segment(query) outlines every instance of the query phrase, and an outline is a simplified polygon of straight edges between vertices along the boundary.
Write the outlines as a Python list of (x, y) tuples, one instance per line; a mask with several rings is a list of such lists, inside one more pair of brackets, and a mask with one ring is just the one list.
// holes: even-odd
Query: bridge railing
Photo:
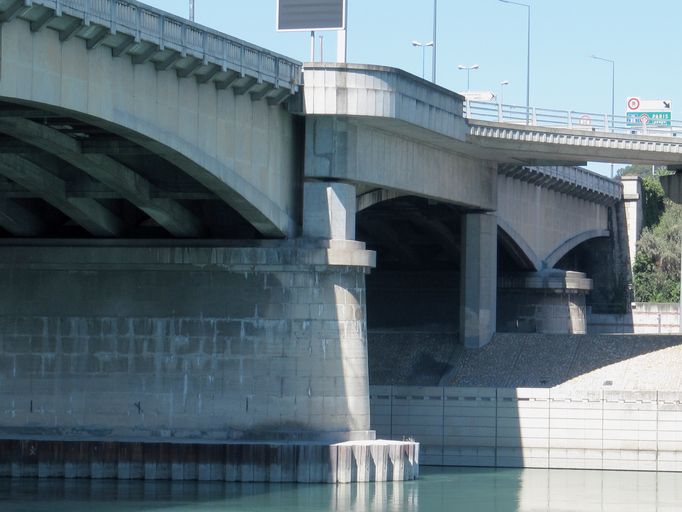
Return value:
[(464, 116), (470, 119), (533, 126), (538, 126), (554, 128), (565, 128), (601, 132), (608, 132), (626, 134), (668, 136), (674, 137), (682, 136), (682, 121), (671, 121), (669, 127), (658, 124), (638, 124), (633, 126), (628, 123), (628, 118), (624, 116), (576, 111), (549, 109), (511, 105), (489, 102), (465, 100), (464, 105)]
[(85, 24), (95, 23), (105, 27), (116, 33), (121, 33), (134, 37), (136, 41), (141, 40), (159, 45), (161, 49), (167, 48), (202, 59), (207, 62), (283, 87), (289, 87), (294, 91), (301, 83), (301, 63), (230, 36), (207, 28), (133, 0), (32, 0), (32, 5), (40, 5), (54, 10), (58, 15), (66, 14), (83, 20)]

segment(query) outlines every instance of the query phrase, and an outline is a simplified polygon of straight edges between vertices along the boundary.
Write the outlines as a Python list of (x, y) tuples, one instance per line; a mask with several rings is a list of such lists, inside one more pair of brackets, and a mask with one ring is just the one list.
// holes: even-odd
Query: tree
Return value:
[(682, 207), (666, 199), (664, 203), (665, 207), (658, 223), (643, 230), (637, 249), (634, 268), (634, 287), (636, 300), (643, 302), (674, 302), (679, 299), (680, 287), (680, 230), (682, 226)]

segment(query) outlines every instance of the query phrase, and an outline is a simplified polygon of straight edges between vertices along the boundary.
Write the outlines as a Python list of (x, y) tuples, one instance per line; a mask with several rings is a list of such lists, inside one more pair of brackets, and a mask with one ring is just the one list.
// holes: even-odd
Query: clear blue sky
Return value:
[[(611, 65), (589, 58), (592, 53), (616, 61), (615, 91), (616, 115), (624, 115), (626, 97), (637, 96), (646, 99), (673, 99), (673, 119), (682, 119), (681, 71), (678, 56), (682, 42), (679, 34), (682, 17), (682, 1), (671, 0), (526, 0), (531, 6), (531, 105), (544, 108), (569, 109), (586, 112), (609, 113), (611, 109)], [(510, 80), (504, 91), (504, 103), (524, 105), (526, 92), (526, 8), (493, 0), (438, 0), (438, 45), (437, 82), (452, 91), (466, 89), (466, 72), (457, 69), (457, 64), (478, 64), (481, 69), (471, 72), (471, 89), (499, 91), (501, 80)], [(348, 62), (392, 65), (421, 76), (421, 50), (411, 46), (410, 40), (430, 41), (432, 37), (433, 0), (349, 0)], [(302, 61), (309, 60), (309, 33), (275, 32), (275, 0), (195, 0), (196, 22)], [(146, 0), (148, 4), (184, 17), (188, 15), (189, 0)], [(325, 60), (335, 60), (335, 32), (320, 32), (324, 36)], [(427, 48), (427, 79), (430, 75), (431, 50)]]

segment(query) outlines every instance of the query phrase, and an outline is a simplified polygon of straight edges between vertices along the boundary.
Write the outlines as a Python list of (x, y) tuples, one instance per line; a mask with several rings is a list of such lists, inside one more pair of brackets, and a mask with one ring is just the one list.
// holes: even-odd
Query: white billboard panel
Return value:
[(277, 31), (304, 31), (337, 30), (345, 29), (346, 22), (345, 17), (345, 0), (277, 0)]

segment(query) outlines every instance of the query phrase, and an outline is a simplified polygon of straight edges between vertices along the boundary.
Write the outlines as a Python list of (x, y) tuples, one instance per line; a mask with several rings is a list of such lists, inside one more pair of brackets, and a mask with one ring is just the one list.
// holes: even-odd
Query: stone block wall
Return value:
[(20, 436), (88, 439), (208, 439), (219, 440), (308, 439), (334, 441), (372, 437), (369, 424), (364, 276), (374, 257), (356, 242), (344, 242), (329, 246), (284, 242), (251, 247), (3, 247), (0, 251), (0, 287), (0, 437), (11, 438)]

